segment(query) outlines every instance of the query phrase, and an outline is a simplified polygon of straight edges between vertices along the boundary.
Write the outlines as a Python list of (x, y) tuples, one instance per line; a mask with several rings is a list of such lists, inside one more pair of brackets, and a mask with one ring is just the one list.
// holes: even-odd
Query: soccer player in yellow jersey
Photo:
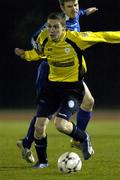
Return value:
[[(80, 20), (82, 16), (90, 15), (98, 10), (96, 7), (92, 7), (85, 9), (81, 9), (81, 6), (79, 9), (79, 4), (78, 0), (59, 0), (59, 2), (61, 10), (65, 13), (66, 17), (66, 29), (73, 31), (77, 31), (79, 32), (81, 31), (80, 24)], [(85, 90), (84, 97), (78, 112), (77, 111), (76, 118), (76, 124), (78, 128), (82, 130), (86, 130), (88, 124), (90, 119), (91, 119), (93, 106), (94, 104), (94, 99), (91, 94), (85, 82), (83, 82)], [(24, 138), (17, 141), (17, 145), (19, 148), (22, 154), (23, 160), (24, 158), (27, 162), (31, 162), (31, 163), (35, 161), (31, 150), (30, 150), (32, 143), (34, 140), (34, 125), (36, 120), (36, 116), (33, 116), (32, 121), (31, 119), (30, 124), (27, 132)], [(44, 61), (40, 61), (40, 64), (38, 68), (38, 72), (36, 82), (36, 93), (39, 97), (40, 91), (44, 88), (45, 82), (48, 78), (48, 74), (49, 70), (48, 62), (44, 59)], [(46, 27), (46, 23), (41, 27), (40, 27), (36, 33), (33, 36), (31, 41), (33, 48), (37, 50), (38, 46), (38, 43), (37, 45), (36, 40), (40, 32)], [(80, 142), (73, 139), (71, 139), (71, 147), (75, 147), (79, 148), (80, 146)], [(83, 62), (84, 66), (80, 71), (81, 75), (85, 73), (87, 69), (85, 65), (85, 62), (83, 57), (82, 64)], [(35, 148), (39, 148), (39, 147), (35, 145)]]
[[(87, 160), (90, 158), (93, 152), (91, 146), (89, 136), (85, 131), (78, 129), (78, 127), (69, 121), (70, 117), (76, 112), (78, 111), (84, 96), (85, 90), (82, 79), (79, 73), (83, 65), (82, 63), (82, 51), (88, 48), (97, 43), (120, 43), (120, 31), (112, 32), (113, 31), (103, 32), (82, 32), (66, 31), (66, 22), (65, 17), (63, 13), (53, 13), (48, 16), (47, 23), (47, 28), (42, 31), (39, 35), (37, 39), (39, 46), (39, 51), (34, 50), (25, 51), (22, 49), (16, 48), (15, 51), (16, 55), (20, 56), (20, 57), (30, 61), (35, 60), (39, 60), (42, 55), (46, 55), (50, 69), (48, 80), (46, 84), (45, 88), (40, 97), (39, 102), (37, 113), (37, 119), (35, 125), (35, 131), (34, 135), (35, 139), (35, 144), (39, 147), (47, 147), (47, 138), (46, 131), (47, 125), (49, 121), (49, 116), (56, 112), (54, 120), (54, 124), (58, 131), (67, 135), (80, 142), (80, 147), (82, 151), (84, 159)], [(48, 166), (46, 148), (44, 148), (43, 151), (37, 152), (38, 158), (38, 162), (35, 167), (39, 168)], [(45, 160), (41, 163), (41, 157)]]

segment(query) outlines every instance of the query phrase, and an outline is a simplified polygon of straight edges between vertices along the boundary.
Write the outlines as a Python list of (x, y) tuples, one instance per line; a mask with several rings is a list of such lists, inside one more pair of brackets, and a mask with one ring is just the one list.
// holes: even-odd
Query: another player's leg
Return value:
[(92, 153), (89, 146), (89, 140), (88, 142), (89, 137), (90, 136), (83, 131), (77, 128), (77, 126), (70, 122), (62, 118), (58, 117), (55, 120), (55, 125), (58, 131), (59, 131), (81, 142), (80, 147), (82, 151), (84, 159), (87, 160), (91, 157)]
[(34, 116), (30, 123), (28, 131), (26, 135), (23, 139), (17, 141), (17, 145), (21, 152), (22, 158), (26, 160), (28, 163), (32, 163), (35, 162), (35, 159), (31, 150), (30, 149), (32, 144), (34, 140), (34, 127), (36, 120), (36, 116)]
[(77, 114), (77, 127), (82, 130), (86, 130), (87, 127), (92, 115), (92, 112), (94, 104), (94, 99), (89, 90), (86, 84), (85, 83), (84, 81), (83, 83), (85, 92), (82, 103), (81, 104), (80, 108)]
[[(81, 130), (85, 131), (87, 127), (92, 115), (92, 111), (94, 103), (94, 99), (91, 94), (86, 84), (84, 83), (86, 82), (83, 82), (85, 93), (84, 97), (79, 110), (77, 114), (77, 127)], [(71, 147), (80, 148), (80, 142), (73, 139), (71, 139)], [(90, 145), (92, 153), (94, 153), (94, 151), (90, 142), (90, 138), (88, 138), (89, 140), (89, 142), (88, 142)]]
[(42, 61), (42, 62), (38, 67), (37, 75), (36, 82), (36, 93), (37, 99), (39, 102), (39, 99), (41, 92), (42, 91), (45, 84), (48, 79), (49, 70), (49, 66), (47, 61), (44, 59), (44, 61)]
[(79, 149), (81, 149), (83, 154), (84, 159), (87, 160), (91, 157), (92, 154), (89, 141), (89, 136), (85, 131), (80, 129), (75, 125), (71, 122), (68, 121), (72, 115), (72, 114), (76, 112), (79, 107), (79, 103), (78, 100), (71, 96), (67, 98), (62, 102), (58, 112), (57, 113), (54, 121), (56, 129), (59, 131), (67, 135), (80, 142), (79, 145)]

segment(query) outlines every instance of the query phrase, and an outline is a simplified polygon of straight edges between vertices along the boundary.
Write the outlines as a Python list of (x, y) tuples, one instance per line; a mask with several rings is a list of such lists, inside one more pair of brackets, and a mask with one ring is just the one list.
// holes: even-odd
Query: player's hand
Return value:
[(96, 12), (97, 10), (98, 12), (98, 8), (94, 7), (90, 7), (92, 8), (89, 8), (85, 10), (87, 16), (88, 15), (89, 15)]
[(26, 57), (25, 56), (25, 51), (24, 50), (19, 48), (15, 48), (14, 52), (16, 52), (14, 53), (22, 58)]

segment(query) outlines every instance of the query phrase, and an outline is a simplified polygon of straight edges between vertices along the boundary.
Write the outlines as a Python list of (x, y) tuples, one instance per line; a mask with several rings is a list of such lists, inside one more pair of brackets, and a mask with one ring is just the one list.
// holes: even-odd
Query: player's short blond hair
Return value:
[(74, 2), (76, 0), (59, 0), (59, 3), (64, 6), (65, 1), (66, 2), (73, 1)]
[(55, 19), (59, 20), (63, 27), (66, 27), (66, 21), (65, 14), (62, 12), (51, 12), (53, 13), (49, 14), (47, 19), (54, 19), (57, 20)]

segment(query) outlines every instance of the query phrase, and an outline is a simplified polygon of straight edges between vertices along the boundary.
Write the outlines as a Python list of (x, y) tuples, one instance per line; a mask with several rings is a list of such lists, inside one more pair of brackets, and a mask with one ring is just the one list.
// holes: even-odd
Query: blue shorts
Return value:
[(37, 111), (37, 117), (48, 117), (56, 113), (56, 116), (63, 118), (67, 120), (72, 116), (72, 114), (76, 112), (79, 108), (84, 96), (84, 87), (82, 81), (75, 83), (56, 82), (52, 82), (48, 81), (47, 82), (39, 98), (40, 98), (39, 101)]
[(38, 67), (37, 74), (36, 83), (36, 87), (37, 97), (39, 95), (44, 86), (44, 85), (48, 79), (49, 70), (49, 66), (47, 60), (43, 60)]

